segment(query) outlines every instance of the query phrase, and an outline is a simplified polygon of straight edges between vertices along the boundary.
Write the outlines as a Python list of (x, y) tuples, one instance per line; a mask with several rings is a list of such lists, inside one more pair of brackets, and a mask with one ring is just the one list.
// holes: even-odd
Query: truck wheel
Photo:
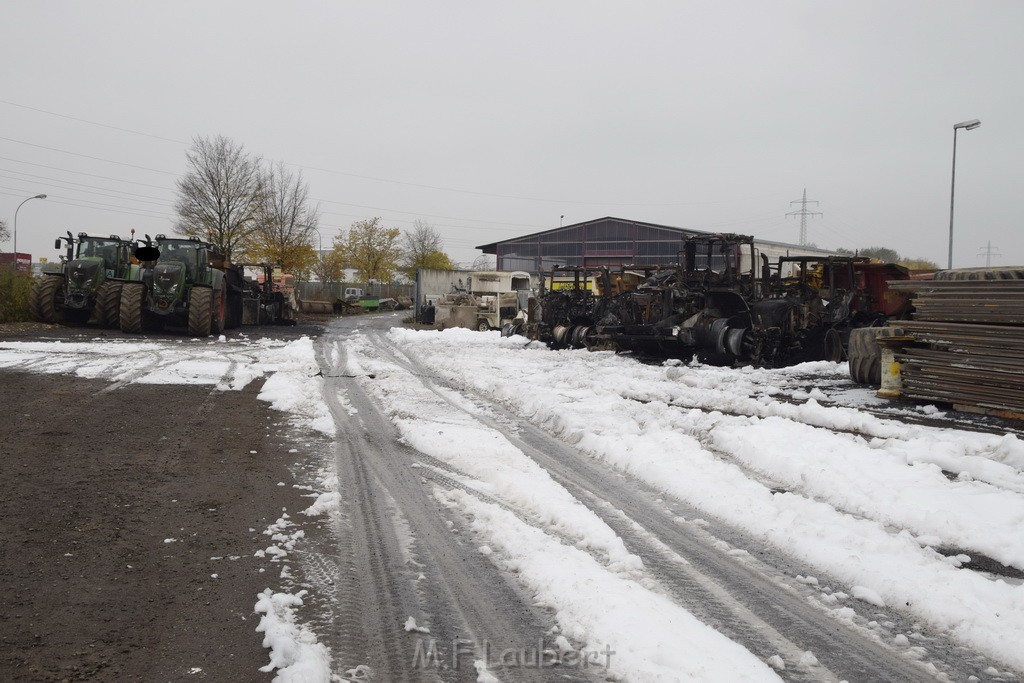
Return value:
[(849, 340), (848, 355), (851, 378), (858, 383), (878, 387), (881, 383), (881, 348), (876, 340), (881, 337), (901, 336), (905, 333), (902, 329), (891, 327), (869, 327), (852, 329)]
[(213, 290), (212, 295), (211, 328), (211, 333), (218, 336), (224, 330), (226, 322), (226, 311), (227, 303), (224, 288), (217, 290)]
[(479, 319), (477, 325), (477, 330), (483, 332), (489, 331), (491, 328), (487, 321), (483, 319)]
[(51, 323), (62, 323), (65, 319), (62, 305), (64, 277), (52, 276), (46, 276), (35, 283), (30, 295), (30, 312), (33, 319), (39, 322)]
[(111, 328), (118, 326), (120, 313), (121, 283), (106, 281), (101, 286), (97, 294), (95, 306), (95, 317), (100, 327)]
[(844, 352), (841, 335), (835, 328), (829, 328), (826, 332), (823, 340), (824, 354), (824, 360), (838, 363), (842, 361), (844, 356)]
[(144, 286), (140, 284), (125, 284), (121, 289), (118, 320), (121, 331), (125, 333), (138, 334), (143, 331), (142, 319), (144, 314), (142, 310), (143, 304)]
[(211, 311), (213, 290), (205, 287), (193, 286), (189, 294), (188, 323), (188, 335), (195, 337), (205, 337), (210, 335), (211, 329), (212, 315)]

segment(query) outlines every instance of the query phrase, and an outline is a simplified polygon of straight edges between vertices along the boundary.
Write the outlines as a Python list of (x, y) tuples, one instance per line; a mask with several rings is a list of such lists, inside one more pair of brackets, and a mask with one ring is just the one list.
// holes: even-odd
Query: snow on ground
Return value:
[[(825, 406), (826, 392), (807, 387), (809, 373), (835, 379), (846, 371), (840, 365), (821, 363), (782, 370), (732, 369), (676, 364), (649, 366), (615, 354), (549, 350), (521, 339), (468, 331), (423, 332), (395, 329), (388, 336), (398, 347), (440, 376), (500, 402), (608, 466), (633, 475), (783, 551), (842, 582), (863, 602), (862, 612), (880, 603), (894, 605), (992, 656), (1024, 670), (1024, 586), (959, 568), (931, 547), (945, 546), (988, 554), (1014, 566), (1022, 566), (1024, 445), (1015, 437), (915, 425), (880, 418), (853, 405)], [(939, 467), (961, 476), (954, 482), (943, 475)], [(506, 546), (496, 537), (488, 542), (495, 550)]]
[(235, 339), (152, 339), (133, 341), (99, 338), (89, 342), (34, 342), (0, 341), (0, 369), (70, 375), (93, 379), (103, 379), (121, 386), (133, 383), (211, 386), (216, 391), (241, 390), (254, 380), (267, 377), (259, 398), (270, 403), (272, 408), (290, 413), (298, 424), (333, 436), (334, 426), (327, 407), (322, 401), (322, 385), (311, 339), (304, 337), (291, 342), (272, 340), (249, 340), (243, 335)]
[(770, 667), (739, 645), (703, 623), (669, 599), (608, 570), (578, 548), (567, 546), (508, 511), (462, 491), (438, 492), (438, 498), (466, 510), (473, 517), (472, 528), (485, 537), (500, 554), (500, 564), (513, 573), (533, 591), (536, 603), (554, 609), (563, 635), (584, 644), (578, 650), (613, 673), (638, 681), (704, 680), (709, 681), (766, 681), (779, 679)]
[(369, 350), (365, 337), (357, 336), (348, 344), (357, 355), (359, 364), (374, 374), (374, 380), (365, 383), (365, 388), (379, 399), (406, 442), (420, 452), (447, 463), (473, 479), (474, 488), (512, 504), (518, 509), (530, 514), (550, 531), (569, 538), (581, 547), (594, 549), (603, 555), (612, 569), (626, 571), (643, 567), (640, 559), (628, 552), (620, 538), (594, 513), (575, 499), (565, 488), (555, 482), (545, 470), (515, 447), (500, 433), (483, 425), (469, 414), (453, 411), (449, 400), (474, 412), (481, 410), (453, 392), (433, 391), (415, 380), (411, 371), (394, 364), (375, 360), (367, 354)]
[[(562, 632), (584, 650), (614, 644), (613, 672), (628, 679), (651, 680), (681, 670), (700, 678), (764, 678), (773, 674), (766, 665), (650, 588), (640, 559), (629, 553), (614, 532), (501, 434), (474, 417), (489, 416), (485, 400), (495, 400), (612, 469), (628, 473), (806, 563), (806, 574), (829, 574), (859, 603), (844, 603), (841, 616), (889, 604), (1018, 669), (1024, 669), (1024, 585), (957, 568), (961, 559), (943, 557), (934, 547), (988, 555), (1008, 565), (1024, 569), (1024, 444), (1016, 437), (905, 423), (864, 410), (877, 401), (845, 386), (846, 368), (826, 362), (781, 370), (729, 369), (672, 363), (652, 367), (609, 353), (553, 351), (521, 339), (455, 329), (439, 333), (394, 329), (388, 336), (398, 349), (396, 358), (381, 358), (360, 334), (350, 338), (346, 370), (382, 403), (405, 442), (425, 454), (423, 467), (434, 467), (482, 496), (456, 490), (436, 494), (466, 512), (493, 560), (509, 569), (555, 612)], [(106, 379), (115, 388), (132, 383), (167, 383), (209, 386), (213, 391), (239, 390), (266, 376), (259, 398), (290, 414), (295, 425), (333, 435), (311, 339), (288, 342), (236, 340), (171, 340), (67, 342), (0, 342), (0, 368)], [(326, 663), (326, 652), (293, 618), (302, 596), (270, 592), (260, 595), (261, 628), (281, 679), (304, 676)], [(454, 392), (417, 382), (409, 357), (468, 392)], [(264, 554), (279, 559), (294, 540), (287, 524), (278, 525)], [(303, 512), (313, 516), (337, 508), (336, 480)], [(689, 642), (720, 656), (675, 662), (678, 642)], [(600, 610), (575, 595), (606, 595)], [(907, 413), (936, 414), (927, 407)]]
[(273, 592), (268, 588), (259, 595), (254, 611), (262, 615), (256, 631), (264, 634), (263, 647), (270, 649), (270, 662), (259, 670), (265, 672), (277, 671), (274, 681), (294, 683), (331, 680), (330, 657), (326, 647), (316, 641), (316, 636), (304, 627), (296, 623), (294, 608), (302, 605), (306, 590), (294, 594)]

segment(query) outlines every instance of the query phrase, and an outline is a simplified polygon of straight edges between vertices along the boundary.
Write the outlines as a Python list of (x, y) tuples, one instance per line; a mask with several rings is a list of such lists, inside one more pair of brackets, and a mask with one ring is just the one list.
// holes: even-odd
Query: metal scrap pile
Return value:
[(895, 356), (901, 367), (903, 396), (953, 404), (956, 408), (1019, 417), (1024, 416), (1024, 281), (1024, 270), (1000, 270), (996, 271), (976, 271), (974, 275), (991, 279), (953, 279), (965, 276), (962, 272), (939, 273), (935, 281), (889, 283), (893, 289), (913, 292), (914, 320), (900, 322), (899, 326), (918, 343), (905, 346)]

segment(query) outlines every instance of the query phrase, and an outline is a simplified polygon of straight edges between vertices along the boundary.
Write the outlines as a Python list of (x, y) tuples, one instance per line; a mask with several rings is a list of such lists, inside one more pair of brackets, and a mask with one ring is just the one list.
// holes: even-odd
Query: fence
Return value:
[(362, 283), (343, 283), (297, 282), (296, 291), (299, 300), (322, 301), (333, 301), (344, 298), (344, 289), (352, 287), (361, 289), (367, 294), (376, 295), (382, 298), (389, 298), (412, 297), (413, 285), (406, 285), (376, 284), (369, 286)]

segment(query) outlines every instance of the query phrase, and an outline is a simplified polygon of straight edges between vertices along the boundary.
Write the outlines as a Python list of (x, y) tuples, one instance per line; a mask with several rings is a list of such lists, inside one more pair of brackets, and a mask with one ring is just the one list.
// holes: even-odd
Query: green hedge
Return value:
[(0, 323), (26, 321), (30, 319), (29, 310), (29, 298), (34, 279), (32, 275), (16, 273), (12, 267), (0, 266)]

